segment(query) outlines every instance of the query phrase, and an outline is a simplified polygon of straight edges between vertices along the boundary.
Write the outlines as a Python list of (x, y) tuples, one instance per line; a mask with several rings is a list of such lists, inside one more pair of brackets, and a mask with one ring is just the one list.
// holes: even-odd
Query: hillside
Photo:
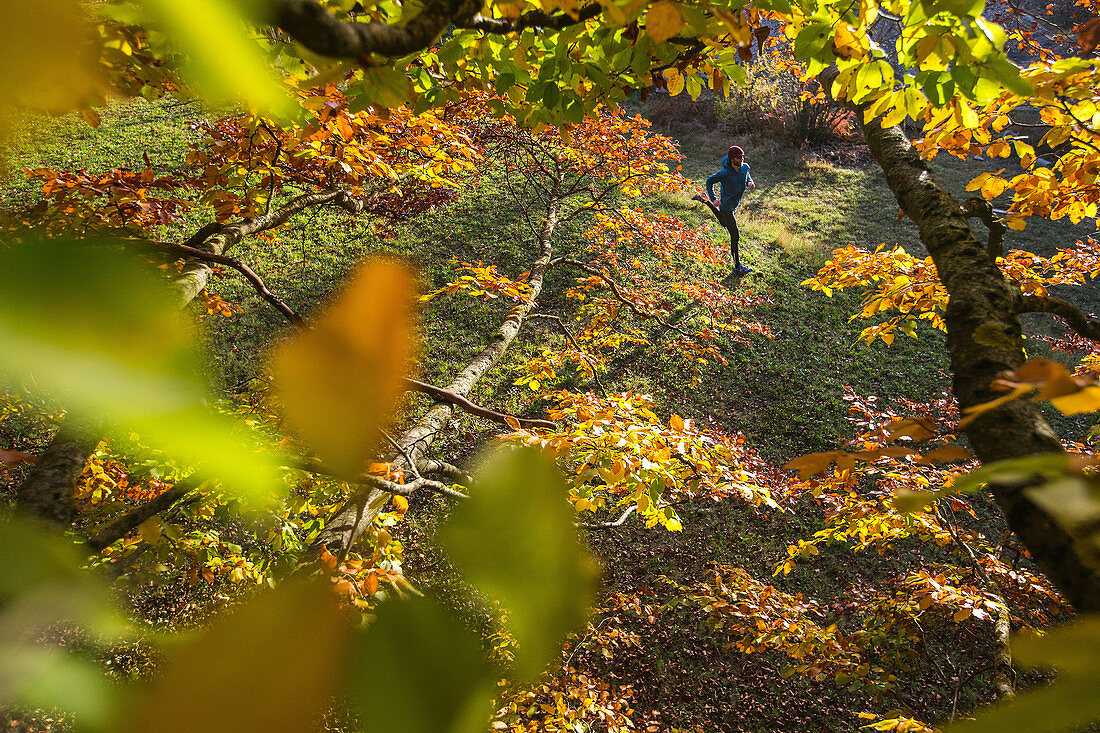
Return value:
[[(950, 389), (944, 335), (927, 328), (887, 346), (860, 344), (859, 292), (839, 292), (828, 298), (803, 286), (838, 247), (900, 244), (914, 256), (924, 257), (913, 223), (898, 217), (898, 208), (878, 169), (855, 140), (837, 139), (824, 146), (798, 146), (775, 130), (736, 131), (700, 106), (672, 105), (666, 97), (636, 107), (681, 145), (683, 173), (700, 186), (731, 142), (745, 147), (758, 188), (746, 197), (740, 216), (743, 257), (756, 271), (741, 279), (728, 277), (728, 263), (695, 263), (691, 277), (717, 279), (752, 305), (737, 315), (764, 325), (772, 336), (718, 337), (718, 358), (688, 370), (681, 359), (658, 348), (670, 332), (648, 331), (652, 347), (623, 348), (610, 359), (605, 390), (650, 395), (662, 421), (676, 415), (744, 439), (773, 476), (784, 462), (806, 453), (838, 449), (856, 435), (848, 411), (855, 401), (888, 409), (905, 399), (924, 404)], [(932, 722), (993, 699), (992, 677), (966, 674), (990, 654), (992, 628), (979, 628), (970, 654), (952, 648), (954, 638), (928, 638), (929, 652), (894, 691), (880, 699), (782, 672), (783, 656), (773, 651), (749, 655), (727, 648), (728, 640), (709, 631), (692, 608), (662, 609), (662, 576), (686, 586), (704, 577), (711, 562), (741, 568), (786, 593), (812, 599), (841, 597), (853, 587), (935, 559), (920, 542), (881, 557), (833, 545), (791, 574), (771, 578), (787, 547), (824, 526), (822, 508), (807, 494), (791, 495), (775, 510), (758, 512), (737, 501), (690, 500), (678, 507), (684, 531), (671, 532), (634, 523), (590, 532), (586, 541), (603, 566), (603, 597), (640, 595), (653, 614), (620, 612), (621, 628), (639, 638), (609, 658), (589, 649), (568, 659), (611, 685), (631, 686), (638, 730), (848, 731), (864, 723), (859, 713), (885, 714), (899, 708)], [(240, 255), (288, 305), (308, 318), (317, 315), (364, 258), (394, 255), (415, 265), (423, 293), (445, 286), (456, 274), (455, 263), (485, 263), (514, 278), (530, 266), (533, 239), (498, 174), (488, 173), (458, 188), (448, 202), (401, 220), (382, 222), (325, 211), (300, 215), (266, 241), (252, 241)], [(8, 146), (12, 170), (54, 168), (106, 172), (108, 166), (152, 167), (162, 176), (180, 171), (204, 112), (192, 105), (138, 101), (113, 105), (97, 130), (74, 118), (23, 118)], [(228, 316), (190, 311), (202, 324), (209, 383), (230, 401), (246, 405), (266, 389), (265, 355), (293, 329), (241, 279), (225, 269), (210, 288), (230, 306)], [(413, 376), (443, 385), (481, 349), (511, 303), (444, 296), (425, 303), (420, 318), (420, 353)], [(523, 417), (538, 418), (549, 404), (515, 381), (543, 343), (563, 341), (549, 321), (534, 321), (470, 395), (474, 402)], [(415, 497), (410, 508), (418, 518), (393, 530), (404, 545), (404, 571), (413, 583), (442, 594), (456, 607), (467, 602), (429, 536), (451, 509), (448, 499)], [(137, 614), (160, 614), (183, 626), (220, 603), (216, 594), (189, 588), (182, 577), (163, 574), (164, 590), (145, 590)], [(722, 248), (727, 239), (706, 210), (683, 194), (658, 194), (640, 202), (648, 216), (675, 215)], [(462, 413), (437, 441), (453, 462), (468, 462), (502, 426)], [(1086, 230), (1041, 222), (1013, 234), (1007, 246), (1050, 256)], [(12, 410), (0, 417), (0, 446), (34, 454), (42, 449), (46, 426)], [(15, 172), (0, 193), (2, 211), (18, 222), (38, 199), (34, 184)], [(573, 278), (558, 273), (549, 277), (539, 312), (571, 321), (577, 318), (577, 301), (563, 296)], [(959, 196), (975, 171), (941, 155), (931, 164), (934, 174)], [(557, 233), (559, 252), (583, 253), (592, 219), (578, 217)], [(164, 239), (182, 240), (208, 216), (197, 207), (182, 226), (159, 232)], [(988, 505), (979, 502), (978, 523), (989, 536), (1001, 530)], [(669, 319), (688, 317), (698, 305), (681, 293)], [(10, 717), (12, 730), (55, 730), (31, 714), (23, 724)], [(662, 262), (642, 248), (635, 255), (658, 281)], [(417, 394), (401, 410), (405, 417), (428, 402)], [(940, 657), (965, 669), (937, 670), (930, 661)], [(5, 472), (8, 498), (20, 473)], [(1090, 294), (1074, 295), (1085, 308), (1096, 307)], [(1080, 418), (1062, 424), (1080, 430), (1089, 424)], [(584, 389), (583, 379), (572, 374), (572, 387)]]

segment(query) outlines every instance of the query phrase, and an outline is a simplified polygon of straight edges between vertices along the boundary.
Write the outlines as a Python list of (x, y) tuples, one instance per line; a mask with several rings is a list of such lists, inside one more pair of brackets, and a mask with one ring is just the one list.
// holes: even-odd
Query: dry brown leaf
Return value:
[(917, 461), (921, 463), (950, 462), (966, 460), (973, 458), (973, 454), (965, 448), (955, 445), (945, 445), (932, 450), (927, 453)]
[(935, 433), (935, 422), (929, 417), (911, 417), (909, 418), (900, 418), (893, 421), (886, 426), (887, 439), (892, 442), (903, 437), (909, 437), (918, 442), (922, 442), (932, 437)]
[(8, 466), (14, 466), (20, 463), (36, 464), (39, 460), (38, 456), (33, 455), (17, 451), (0, 448), (0, 464)]

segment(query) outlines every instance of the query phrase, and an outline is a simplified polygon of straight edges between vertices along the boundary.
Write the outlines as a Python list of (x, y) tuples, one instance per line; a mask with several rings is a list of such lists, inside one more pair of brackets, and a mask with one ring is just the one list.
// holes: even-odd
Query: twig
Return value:
[(405, 385), (410, 389), (426, 394), (438, 400), (453, 404), (461, 408), (468, 413), (484, 417), (498, 423), (514, 428), (520, 427), (557, 429), (558, 425), (551, 421), (535, 419), (523, 418), (504, 413), (494, 411), (476, 404), (464, 397), (440, 387), (409, 378), (404, 378)]
[(653, 320), (668, 330), (673, 330), (688, 338), (695, 339), (694, 335), (671, 323), (665, 321), (655, 314), (642, 312), (632, 301), (625, 297), (619, 289), (617, 284), (607, 275), (603, 271), (579, 261), (568, 258), (560, 258), (555, 260), (553, 264), (561, 263), (568, 264), (593, 275), (604, 281), (608, 286), (617, 300), (623, 303), (630, 311), (643, 320)]
[(623, 525), (628, 518), (636, 511), (637, 505), (632, 505), (615, 520), (613, 521), (601, 523), (579, 523), (575, 526), (588, 529), (604, 529), (617, 527)]
[(602, 396), (606, 396), (607, 392), (598, 375), (597, 370), (597, 363), (595, 359), (583, 349), (579, 345), (561, 317), (549, 314), (545, 314), (533, 313), (528, 316), (529, 319), (542, 319), (551, 320), (557, 323), (568, 340), (579, 354), (580, 353), (589, 364), (592, 370), (592, 380), (599, 390)]

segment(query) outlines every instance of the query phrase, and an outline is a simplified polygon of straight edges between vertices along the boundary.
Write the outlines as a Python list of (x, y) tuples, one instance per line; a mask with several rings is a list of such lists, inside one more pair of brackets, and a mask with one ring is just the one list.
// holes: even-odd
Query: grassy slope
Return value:
[[(949, 387), (943, 336), (926, 331), (919, 340), (899, 339), (893, 347), (853, 345), (863, 324), (847, 322), (859, 298), (851, 293), (829, 299), (799, 288), (836, 246), (901, 243), (913, 253), (921, 251), (911, 222), (896, 220), (897, 207), (875, 166), (838, 167), (819, 160), (805, 160), (798, 150), (763, 139), (736, 140), (747, 149), (759, 189), (747, 198), (740, 218), (744, 257), (758, 271), (730, 286), (769, 293), (772, 301), (749, 315), (769, 326), (776, 339), (726, 345), (727, 365), (711, 364), (695, 385), (684, 375), (681, 360), (645, 352), (625, 353), (609, 383), (612, 387), (652, 393), (665, 411), (712, 421), (728, 430), (741, 432), (768, 458), (779, 462), (804, 452), (834, 448), (850, 436), (840, 389), (849, 384), (859, 394), (924, 398)], [(490, 179), (462, 191), (453, 203), (398, 227), (383, 241), (367, 225), (325, 211), (299, 217), (272, 242), (247, 244), (240, 253), (291, 306), (309, 313), (345, 278), (361, 258), (382, 252), (414, 259), (428, 288), (440, 286), (451, 276), (450, 259), (493, 262), (512, 275), (526, 269), (532, 238)], [(778, 678), (776, 660), (762, 654), (744, 660), (720, 649), (688, 619), (648, 629), (641, 652), (604, 664), (603, 675), (638, 686), (639, 711), (659, 710), (665, 725), (703, 724), (718, 730), (850, 730), (861, 707), (808, 682)], [(605, 559), (608, 585), (623, 590), (645, 587), (662, 573), (687, 582), (710, 560), (746, 567), (763, 575), (789, 542), (813, 524), (813, 515), (791, 513), (763, 521), (733, 504), (686, 508), (682, 535), (634, 528), (592, 538), (592, 546)], [(91, 131), (75, 120), (26, 120), (11, 143), (14, 168), (39, 166), (104, 168), (106, 162), (139, 167), (145, 150), (159, 168), (178, 167), (192, 134), (186, 125), (194, 110), (140, 102), (111, 109), (101, 130)], [(238, 279), (229, 276), (216, 284), (219, 293), (242, 308), (232, 319), (206, 318), (212, 382), (232, 388), (258, 374), (261, 354), (285, 325)], [(505, 304), (439, 299), (424, 311), (422, 377), (442, 384), (484, 344), (484, 335), (500, 321)], [(838, 551), (783, 581), (783, 589), (820, 597), (876, 569), (869, 563), (854, 566), (846, 552)], [(511, 385), (517, 366), (536, 346), (530, 341), (517, 347), (479, 386), (474, 397), (483, 403), (518, 412), (534, 412), (529, 393)], [(685, 138), (685, 173), (700, 182), (714, 169), (727, 141), (707, 145)], [(445, 440), (459, 458), (492, 432), (485, 423), (462, 416)], [(1032, 228), (1009, 244), (1045, 253), (1072, 240), (1061, 227)], [(702, 225), (711, 218), (684, 198), (661, 197), (646, 204)], [(29, 201), (35, 192), (16, 174), (0, 195), (9, 210)], [(938, 159), (933, 170), (959, 194), (967, 178), (959, 165)], [(560, 277), (548, 283), (544, 311), (569, 308), (555, 293), (566, 281)], [(918, 687), (912, 693), (933, 713), (944, 710), (933, 689)], [(563, 247), (583, 236), (583, 221), (560, 231)], [(724, 241), (725, 233), (714, 225), (711, 236)]]

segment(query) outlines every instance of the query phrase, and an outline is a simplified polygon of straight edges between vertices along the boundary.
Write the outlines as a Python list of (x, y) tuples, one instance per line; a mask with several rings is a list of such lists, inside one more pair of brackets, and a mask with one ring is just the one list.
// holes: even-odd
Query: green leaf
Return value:
[(1075, 623), (1052, 632), (1043, 637), (1015, 637), (1010, 644), (1014, 661), (1025, 666), (1051, 666), (1058, 670), (1058, 678), (1054, 683), (1037, 691), (1025, 692), (1005, 704), (998, 705), (978, 715), (976, 720), (959, 722), (948, 727), (945, 733), (1000, 733), (1007, 730), (1016, 733), (1056, 733), (1060, 731), (1081, 730), (1089, 723), (1100, 720), (1100, 666), (1096, 663), (1100, 656), (1100, 615), (1081, 616)]
[(517, 640), (516, 668), (523, 677), (535, 678), (558, 653), (564, 636), (584, 623), (597, 572), (591, 559), (582, 551), (569, 507), (565, 482), (558, 469), (536, 449), (500, 449), (489, 454), (477, 471), (469, 499), (458, 508), (442, 532), (440, 539), (468, 580), (508, 609), (509, 628)]
[(141, 6), (152, 21), (167, 32), (167, 36), (190, 59), (183, 72), (212, 99), (231, 102), (245, 100), (257, 110), (281, 119), (292, 119), (300, 110), (272, 72), (261, 46), (246, 31), (246, 15), (262, 20), (268, 5), (260, 0), (146, 0)]
[(273, 479), (274, 457), (262, 457), (239, 434), (244, 427), (207, 409), (198, 334), (180, 311), (165, 280), (150, 267), (105, 242), (85, 241), (77, 243), (54, 241), (30, 242), (0, 250), (0, 372), (43, 389), (69, 410), (139, 434), (145, 443), (193, 464), (201, 464), (204, 474), (221, 479), (229, 489), (265, 498), (277, 485)]
[(98, 664), (71, 651), (34, 642), (37, 637), (58, 624), (78, 625), (101, 639), (129, 637), (132, 630), (118, 615), (107, 587), (80, 569), (83, 559), (72, 544), (28, 523), (11, 521), (0, 523), (0, 650), (0, 708), (16, 703), (32, 707), (59, 708), (76, 716), (83, 729), (117, 731), (118, 686), (107, 678)]
[(409, 98), (412, 92), (412, 85), (408, 78), (402, 70), (389, 67), (373, 67), (365, 70), (363, 81), (356, 86), (361, 90), (359, 96), (367, 104), (390, 108), (396, 108), (402, 106)]
[(985, 0), (938, 0), (933, 4), (932, 13), (947, 12), (959, 17), (975, 17), (980, 15), (985, 5)]
[(150, 688), (141, 695), (141, 702), (124, 730), (166, 733), (193, 733), (197, 731), (233, 731), (237, 733), (310, 730), (331, 702), (333, 691), (345, 672), (352, 630), (331, 589), (326, 585), (288, 583), (233, 610), (207, 633), (189, 639), (167, 653)]
[(406, 602), (390, 602), (382, 605), (373, 624), (353, 642), (351, 652), (352, 665), (348, 672), (348, 694), (359, 710), (360, 726), (368, 733), (484, 733), (490, 712), (489, 699), (493, 691), (493, 677), (475, 636), (455, 619), (453, 615), (427, 599), (414, 599)]
[(1059, 478), (1065, 475), (1068, 465), (1068, 456), (1063, 453), (1050, 453), (995, 461), (959, 477), (951, 486), (930, 492), (903, 490), (896, 493), (892, 500), (893, 506), (899, 511), (918, 511), (939, 498), (950, 495), (975, 492), (988, 482), (1007, 483), (1020, 483), (1028, 480), (1037, 475), (1049, 478)]
[(799, 32), (794, 41), (794, 53), (801, 58), (815, 58), (825, 56), (832, 57), (831, 51), (825, 52), (832, 39), (832, 27), (830, 23), (816, 22), (808, 25)]
[(1006, 88), (1010, 91), (1021, 96), (1030, 96), (1034, 93), (1030, 84), (1020, 76), (1020, 69), (1008, 59), (1002, 57), (989, 63), (988, 68), (990, 74)]

